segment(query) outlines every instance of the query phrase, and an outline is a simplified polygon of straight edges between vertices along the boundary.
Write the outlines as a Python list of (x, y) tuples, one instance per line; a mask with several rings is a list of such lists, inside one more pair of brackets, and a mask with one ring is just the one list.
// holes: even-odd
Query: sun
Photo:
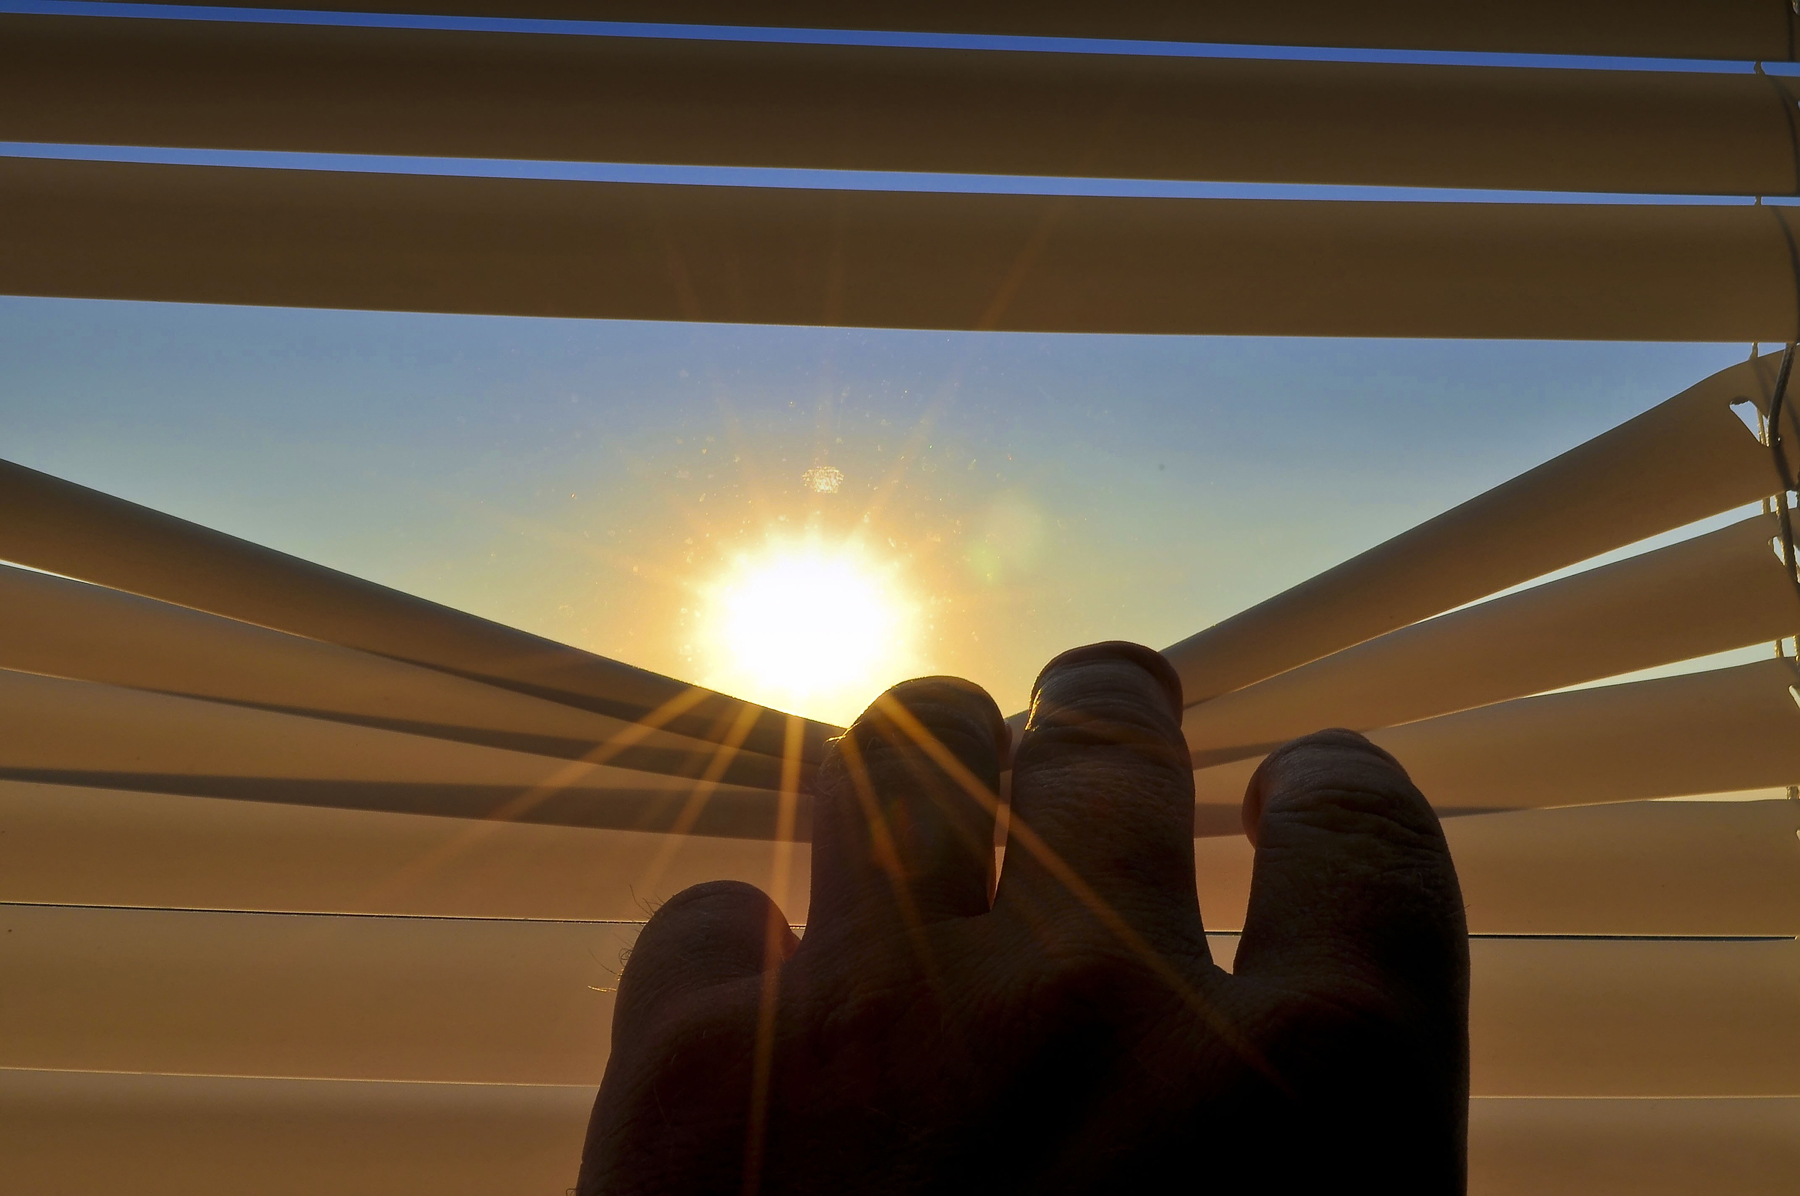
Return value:
[(916, 672), (917, 606), (902, 588), (897, 563), (877, 563), (856, 543), (828, 544), (816, 536), (792, 541), (771, 541), (758, 553), (738, 557), (706, 592), (699, 611), (711, 686), (768, 706), (846, 725), (886, 687)]

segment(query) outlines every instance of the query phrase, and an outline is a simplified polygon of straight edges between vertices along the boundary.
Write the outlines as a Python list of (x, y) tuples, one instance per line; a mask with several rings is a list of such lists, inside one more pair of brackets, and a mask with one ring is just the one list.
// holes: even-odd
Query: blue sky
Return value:
[[(828, 535), (862, 534), (934, 607), (919, 667), (971, 675), (1016, 707), (1039, 664), (1064, 646), (1113, 635), (1163, 645), (1302, 579), (1647, 408), (1745, 354), (1748, 346), (1047, 336), (596, 322), (0, 298), (0, 439), (7, 457), (276, 547), (657, 670), (694, 677), (693, 593), (734, 552), (814, 518)], [(846, 474), (838, 495), (812, 495), (800, 475), (820, 463)], [(886, 485), (874, 525), (859, 522)]]

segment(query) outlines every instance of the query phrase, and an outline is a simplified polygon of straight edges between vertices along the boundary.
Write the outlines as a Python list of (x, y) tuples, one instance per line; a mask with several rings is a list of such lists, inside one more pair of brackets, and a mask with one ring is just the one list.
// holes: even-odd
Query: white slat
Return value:
[(1540, 1099), (1478, 1099), (1471, 1102), (1469, 1196), (1791, 1196), (1800, 1167), (1800, 1097), (1760, 1098)]
[(1542, 191), (1779, 194), (1795, 189), (1790, 133), (1771, 83), (1748, 72), (1639, 71), (1326, 61), (1249, 57), (1111, 55), (679, 38), (536, 36), (514, 32), (304, 27), (225, 21), (131, 21), (79, 16), (0, 16), (0, 140), (56, 144), (146, 145), (417, 156), (1120, 178), (1184, 178)]
[[(482, 821), (201, 797), (0, 781), (0, 900), (69, 904), (553, 919), (636, 920), (685, 887), (710, 880), (735, 879), (769, 888), (777, 849), (771, 841)], [(792, 853), (789, 915), (805, 918), (810, 854), (803, 846)]]
[(137, 1072), (507, 1083), (598, 1084), (608, 1052), (613, 985), (639, 924), (389, 918), (0, 906), (0, 969), (10, 979), (0, 990), (0, 1066)]
[[(1444, 821), (1473, 933), (1596, 935), (1800, 935), (1800, 801), (1639, 802), (1458, 817)], [(1228, 930), (1242, 927), (1255, 851), (1240, 835), (1195, 841), (1202, 913), (1210, 930)]]
[[(1025, 6), (1006, 0), (874, 0), (851, 7), (825, 0), (560, 0), (380, 0), (381, 12), (631, 21), (817, 29), (893, 30), (1031, 36), (1377, 48), (1751, 60), (1792, 59), (1794, 31), (1779, 7), (1764, 0), (1712, 0), (1703, 6), (1680, 0), (1520, 0), (1504, 5), (1448, 6), (1426, 0), (1387, 0), (1348, 7), (1325, 0), (1291, 0), (1281, 5), (1169, 5), (1158, 0), (1118, 0), (1102, 7), (1078, 0), (1044, 0)], [(307, 9), (362, 12), (370, 7), (369, 0), (308, 0)], [(248, 8), (286, 8), (293, 0), (249, 0)]]
[[(700, 775), (717, 755), (716, 745), (431, 669), (95, 585), (22, 569), (0, 567), (0, 668), (245, 704), (561, 757), (598, 759), (644, 770)], [(751, 753), (733, 752), (722, 779), (778, 786), (779, 762)]]
[[(607, 1054), (612, 977), (636, 927), (624, 925), (127, 910), (1, 906), (0, 1066), (212, 1074), (523, 1083), (597, 1083)], [(1788, 1095), (1800, 1091), (1800, 945), (1791, 940), (1589, 940), (1484, 938), (1473, 940), (1472, 1083), (1480, 1095)], [(1228, 965), (1236, 939), (1213, 936), (1215, 954)]]
[(701, 832), (771, 835), (777, 800), (768, 790), (706, 785), (693, 780), (130, 689), (0, 670), (0, 714), (11, 732), (0, 746), (0, 778), (331, 806), (649, 830), (665, 830), (691, 812), (690, 826)]
[[(558, 1196), (574, 1183), (593, 1087), (513, 1086), (235, 1078), (0, 1070), (0, 1156), (18, 1190), (72, 1196), (312, 1196), (327, 1191), (345, 1196), (490, 1196), (495, 1193)], [(1470, 1196), (1788, 1196), (1800, 1167), (1800, 1097), (1737, 1099), (1474, 1099), (1470, 1119)]]
[(1770, 546), (1777, 531), (1774, 515), (1759, 515), (1719, 531), (1406, 627), (1189, 708), (1182, 725), (1198, 766), (1259, 754), (1286, 740), (1326, 726), (1367, 731), (1779, 639), (1800, 630), (1800, 594)]
[[(1771, 659), (1751, 665), (1519, 699), (1373, 732), (1369, 737), (1392, 753), (1440, 813), (1576, 805), (1760, 789), (1800, 783), (1800, 706), (1790, 690), (1800, 679), (1792, 661)], [(1239, 802), (1259, 758), (1197, 770), (1194, 777), (1199, 801), (1217, 806)]]
[[(536, 918), (635, 919), (690, 884), (736, 878), (768, 889), (775, 872), (776, 847), (767, 841), (506, 823), (0, 781), (0, 901), (227, 909)], [(1726, 935), (1800, 935), (1800, 802), (1767, 800), (1736, 802), (1645, 802), (1453, 818), (1445, 821), (1473, 929), (1476, 933)], [(1254, 852), (1240, 835), (1195, 841), (1201, 909), (1215, 932), (1241, 928)], [(807, 916), (810, 851), (795, 850), (784, 910), (797, 921)]]
[(937, 329), (1092, 333), (1774, 341), (1794, 331), (1796, 304), (1781, 206), (1192, 199), (647, 184), (0, 158), (7, 219), (0, 223), (0, 292), (46, 296), (559, 317)]
[(1755, 500), (1780, 485), (1771, 457), (1730, 409), (1737, 401), (1767, 403), (1778, 354), (1725, 369), (1606, 433), (1165, 650), (1183, 680), (1186, 701), (1197, 703), (1594, 556)]
[(0, 1070), (0, 1161), (8, 1191), (61, 1196), (390, 1196), (561, 1196), (575, 1184), (593, 1087), (466, 1085)]
[[(656, 725), (717, 741), (741, 717), (750, 720), (743, 743), (749, 750), (782, 755), (789, 728), (788, 717), (370, 582), (13, 463), (0, 461), (0, 503), (9, 515), (0, 525), (1, 560), (456, 674), (636, 722), (649, 717)], [(830, 728), (804, 722), (801, 741), (814, 756)]]
[(1479, 1095), (1540, 1096), (1800, 1095), (1800, 1027), (1792, 1013), (1800, 1004), (1800, 944), (1792, 940), (1721, 940), (1492, 938), (1472, 940), (1471, 1039), (1471, 1090)]

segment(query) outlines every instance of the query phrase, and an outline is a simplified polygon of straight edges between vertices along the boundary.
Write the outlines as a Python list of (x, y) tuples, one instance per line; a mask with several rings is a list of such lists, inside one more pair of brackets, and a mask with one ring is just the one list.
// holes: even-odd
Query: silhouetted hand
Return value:
[(622, 974), (610, 1062), (590, 1124), (581, 1193), (1136, 1192), (1169, 1186), (1211, 1192), (1462, 1191), (1467, 1107), (1467, 940), (1459, 889), (1437, 818), (1394, 759), (1351, 731), (1328, 731), (1289, 744), (1269, 756), (1250, 784), (1243, 813), (1257, 852), (1249, 910), (1232, 974), (1212, 964), (1198, 906), (1192, 842), (1193, 788), (1177, 678), (1160, 655), (1135, 645), (1101, 644), (1062, 655), (1041, 674), (1012, 768), (1010, 833), (996, 896), (989, 902), (995, 799), (1009, 734), (991, 698), (967, 682), (937, 677), (896, 686), (833, 746), (815, 786), (812, 905), (802, 941), (758, 889), (729, 881), (689, 888), (655, 912)]

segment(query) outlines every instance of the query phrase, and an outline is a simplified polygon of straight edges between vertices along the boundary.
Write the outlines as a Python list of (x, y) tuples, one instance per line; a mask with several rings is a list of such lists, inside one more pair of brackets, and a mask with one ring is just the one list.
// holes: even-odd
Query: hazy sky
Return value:
[[(1016, 709), (1042, 661), (1067, 646), (1109, 636), (1167, 645), (1630, 417), (1746, 354), (1747, 346), (1119, 337), (930, 333), (491, 318), (0, 298), (0, 455), (332, 566), (659, 671), (702, 681), (721, 675), (701, 621), (706, 589), (738, 555), (811, 526), (827, 544), (853, 536), (922, 612), (905, 671), (968, 674)], [(815, 465), (842, 471), (838, 494), (817, 495), (802, 480)]]

